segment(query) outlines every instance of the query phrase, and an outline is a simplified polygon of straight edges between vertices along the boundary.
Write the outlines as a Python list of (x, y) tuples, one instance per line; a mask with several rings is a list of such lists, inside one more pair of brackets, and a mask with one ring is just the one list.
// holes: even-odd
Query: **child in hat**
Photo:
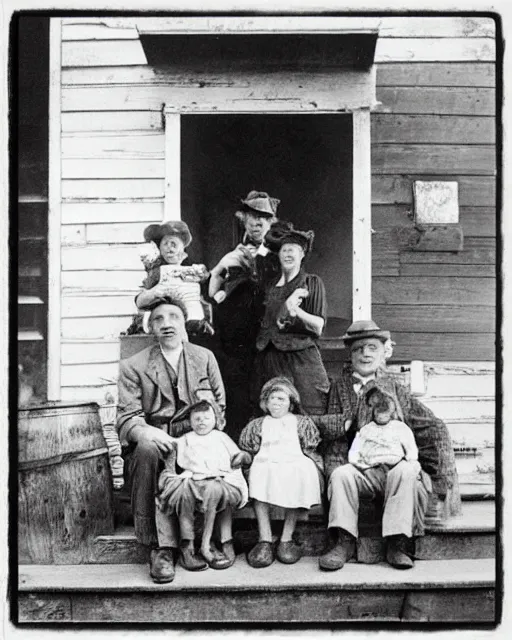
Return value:
[[(177, 516), (179, 524), (181, 541), (180, 552), (180, 562), (184, 568), (193, 571), (203, 570), (209, 566), (216, 569), (225, 569), (234, 563), (235, 557), (232, 540), (232, 510), (243, 507), (248, 499), (248, 487), (241, 470), (241, 465), (250, 463), (250, 456), (240, 450), (230, 437), (219, 429), (219, 414), (216, 405), (208, 399), (202, 399), (185, 409), (180, 416), (180, 420), (189, 415), (191, 430), (175, 440), (176, 455), (167, 457), (166, 467), (160, 476), (158, 486), (156, 520), (160, 546), (165, 541), (160, 539), (169, 516)], [(194, 517), (196, 510), (204, 514), (204, 523), (199, 556), (194, 551)], [(211, 541), (215, 519), (219, 513), (221, 552), (212, 547)], [(182, 472), (176, 473), (175, 462)]]
[(316, 449), (320, 441), (319, 432), (309, 416), (302, 415), (299, 394), (289, 379), (282, 377), (277, 377), (268, 381), (261, 390), (260, 405), (266, 415), (251, 421), (242, 432), (239, 444), (241, 449), (251, 454), (252, 462), (249, 472), (249, 496), (253, 499), (259, 532), (259, 541), (249, 553), (247, 558), (250, 565), (257, 568), (269, 566), (275, 560), (270, 521), (270, 506), (284, 507), (285, 513), (283, 528), (276, 556), (284, 564), (294, 564), (302, 556), (300, 546), (292, 539), (297, 519), (306, 514), (310, 507), (321, 502), (321, 483), (322, 461)]
[[(192, 237), (187, 224), (180, 220), (162, 223), (149, 225), (144, 231), (145, 244), (140, 249), (140, 256), (146, 270), (147, 275), (142, 284), (143, 288), (135, 298), (136, 305), (142, 311), (156, 300), (167, 295), (178, 295), (184, 302), (187, 309), (188, 318), (186, 327), (189, 334), (213, 334), (210, 305), (203, 300), (201, 294), (201, 283), (205, 282), (209, 274), (204, 264), (191, 264), (185, 250), (192, 243)], [(140, 333), (140, 321), (135, 320), (127, 333)], [(147, 334), (147, 312), (142, 318), (142, 328)]]

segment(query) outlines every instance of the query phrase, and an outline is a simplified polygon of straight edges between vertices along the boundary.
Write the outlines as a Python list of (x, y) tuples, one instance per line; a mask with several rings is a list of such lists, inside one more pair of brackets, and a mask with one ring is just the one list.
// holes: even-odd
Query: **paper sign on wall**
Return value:
[(458, 182), (432, 181), (415, 181), (413, 185), (415, 216), (415, 220), (416, 224), (447, 224), (459, 222), (458, 189)]

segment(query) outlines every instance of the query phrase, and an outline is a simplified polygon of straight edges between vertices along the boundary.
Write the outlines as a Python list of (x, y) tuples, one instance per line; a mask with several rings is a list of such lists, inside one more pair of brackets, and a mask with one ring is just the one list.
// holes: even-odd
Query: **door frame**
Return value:
[[(352, 117), (353, 146), (352, 159), (352, 196), (353, 206), (352, 229), (352, 321), (371, 318), (371, 187), (371, 156), (370, 107), (363, 107), (350, 110)], [(164, 114), (165, 140), (165, 180), (164, 203), (164, 220), (181, 219), (181, 114), (190, 114), (189, 110), (180, 110), (166, 105), (163, 110)], [(228, 112), (234, 115), (238, 113), (263, 115), (276, 113), (294, 115), (304, 115), (303, 111), (293, 110), (287, 111), (280, 110), (272, 111), (267, 106), (258, 111)], [(195, 106), (193, 113), (203, 115), (219, 115), (219, 110), (211, 108), (202, 109)], [(314, 113), (333, 113), (327, 111)]]

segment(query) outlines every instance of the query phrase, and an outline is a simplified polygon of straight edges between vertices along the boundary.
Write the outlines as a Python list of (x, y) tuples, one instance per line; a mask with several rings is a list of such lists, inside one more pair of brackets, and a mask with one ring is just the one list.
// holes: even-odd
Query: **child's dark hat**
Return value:
[(150, 224), (144, 231), (144, 238), (146, 242), (155, 242), (159, 247), (163, 238), (167, 235), (176, 236), (181, 239), (186, 248), (192, 241), (192, 237), (188, 225), (179, 219), (174, 221), (169, 221), (162, 224)]

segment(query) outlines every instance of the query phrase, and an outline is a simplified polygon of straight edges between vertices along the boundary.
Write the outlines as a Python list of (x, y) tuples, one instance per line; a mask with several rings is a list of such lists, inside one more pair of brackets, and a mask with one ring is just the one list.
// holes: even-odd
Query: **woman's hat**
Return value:
[(242, 211), (250, 213), (256, 213), (260, 216), (267, 217), (271, 217), (276, 215), (277, 210), (280, 200), (272, 197), (267, 193), (253, 190), (249, 192), (246, 198), (241, 200), (241, 202), (244, 206)]
[(284, 235), (293, 229), (293, 224), (290, 222), (279, 220), (270, 226), (269, 230), (264, 237), (264, 245), (270, 250), (274, 252), (278, 252), (281, 246), (281, 240)]
[(385, 342), (391, 338), (391, 335), (389, 331), (381, 330), (373, 320), (360, 320), (351, 324), (346, 331), (345, 335), (341, 338), (346, 346), (357, 340), (368, 338), (377, 338), (383, 342)]
[(315, 235), (312, 230), (306, 231), (301, 231), (293, 228), (282, 233), (279, 243), (279, 248), (286, 244), (297, 244), (302, 247), (306, 254), (312, 250), (313, 243)]
[(192, 237), (188, 226), (184, 221), (178, 220), (173, 221), (169, 221), (162, 224), (150, 224), (144, 231), (144, 238), (146, 242), (155, 242), (159, 246), (163, 238), (167, 235), (176, 236), (181, 239), (186, 248), (192, 241)]

